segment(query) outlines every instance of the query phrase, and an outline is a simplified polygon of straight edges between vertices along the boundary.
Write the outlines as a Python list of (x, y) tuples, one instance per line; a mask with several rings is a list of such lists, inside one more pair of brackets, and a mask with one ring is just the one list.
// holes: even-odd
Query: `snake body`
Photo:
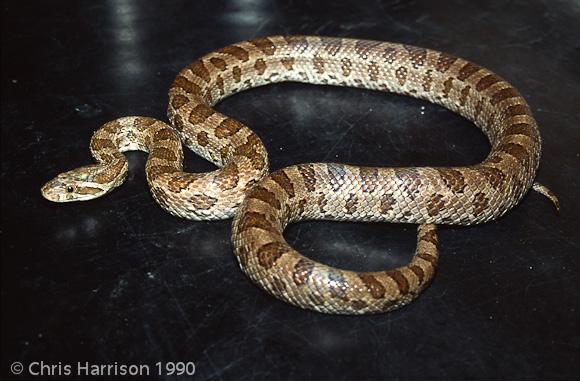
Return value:
[[(475, 64), (442, 52), (402, 44), (341, 38), (302, 36), (273, 36), (231, 45), (206, 55), (180, 72), (170, 88), (168, 116), (172, 126), (150, 118), (128, 117), (109, 122), (96, 132), (91, 142), (91, 151), (99, 164), (78, 169), (59, 175), (43, 187), (44, 196), (54, 201), (69, 201), (99, 196), (119, 185), (127, 174), (127, 162), (121, 152), (135, 149), (148, 151), (147, 176), (154, 199), (173, 215), (191, 219), (224, 219), (235, 214), (232, 230), (232, 244), (241, 268), (253, 282), (277, 298), (297, 306), (325, 313), (354, 314), (385, 312), (403, 306), (416, 298), (432, 279), (438, 261), (436, 224), (472, 225), (498, 218), (516, 205), (532, 186), (540, 159), (541, 141), (537, 125), (526, 102), (515, 88), (494, 73)], [(212, 107), (226, 97), (249, 88), (284, 81), (365, 88), (408, 95), (435, 103), (460, 114), (478, 126), (490, 140), (491, 148), (488, 157), (480, 164), (462, 167), (412, 167), (400, 168), (362, 167), (332, 163), (307, 163), (284, 168), (267, 176), (268, 161), (266, 150), (258, 137), (242, 123), (215, 111)], [(376, 272), (359, 272), (337, 269), (308, 259), (289, 246), (282, 234), (288, 223), (315, 219), (350, 221), (380, 221), (419, 224), (417, 248), (411, 263), (400, 268)], [(205, 174), (183, 173), (180, 140), (191, 149), (218, 166), (218, 170)], [(535, 183), (534, 188), (557, 202), (556, 196), (541, 185)]]

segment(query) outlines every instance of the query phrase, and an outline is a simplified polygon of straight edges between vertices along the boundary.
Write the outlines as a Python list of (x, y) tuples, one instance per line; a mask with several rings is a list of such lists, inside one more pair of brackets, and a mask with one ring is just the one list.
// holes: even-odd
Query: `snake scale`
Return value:
[[(419, 295), (433, 278), (438, 260), (436, 224), (469, 225), (483, 223), (499, 217), (515, 206), (531, 187), (550, 198), (559, 209), (558, 200), (552, 192), (534, 181), (540, 158), (541, 141), (537, 125), (526, 102), (515, 88), (491, 71), (452, 55), (419, 47), (386, 42), (315, 36), (273, 36), (234, 44), (205, 55), (180, 72), (170, 88), (168, 114), (171, 125), (146, 117), (125, 117), (107, 123), (94, 134), (89, 148), (98, 163), (60, 174), (42, 187), (42, 194), (49, 200), (60, 202), (91, 199), (103, 195), (122, 183), (127, 174), (127, 161), (121, 152), (140, 149), (149, 153), (146, 169), (147, 179), (154, 198), (164, 209), (176, 216), (196, 220), (226, 219), (233, 216), (232, 243), (241, 268), (253, 282), (275, 297), (297, 306), (325, 313), (354, 314), (386, 312), (407, 304)], [(364, 88), (407, 95), (440, 105), (463, 116), (478, 126), (489, 139), (492, 148), (486, 159), (477, 165), (461, 167), (362, 167), (333, 163), (308, 163), (291, 166), (269, 174), (267, 152), (259, 137), (243, 124), (214, 110), (213, 106), (226, 97), (246, 89), (283, 81)], [(409, 265), (384, 271), (360, 272), (341, 270), (308, 259), (292, 248), (282, 236), (288, 223), (316, 219), (348, 221), (376, 221), (419, 224), (416, 252)], [(182, 143), (220, 168), (207, 173), (187, 173), (182, 170)]]

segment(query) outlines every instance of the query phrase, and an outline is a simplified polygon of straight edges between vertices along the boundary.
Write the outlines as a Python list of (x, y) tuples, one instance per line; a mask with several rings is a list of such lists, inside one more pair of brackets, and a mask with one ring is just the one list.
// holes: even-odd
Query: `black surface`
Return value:
[[(195, 379), (367, 379), (440, 377), (445, 378), (568, 378), (580, 376), (579, 178), (580, 170), (580, 6), (577, 1), (396, 1), (370, 2), (237, 0), (233, 1), (17, 1), (2, 2), (2, 375), (8, 376), (12, 361), (74, 364), (77, 360), (100, 364), (150, 364), (160, 361), (194, 361), (197, 367)], [(146, 189), (143, 153), (129, 153), (131, 172), (128, 182), (112, 194), (94, 202), (59, 205), (41, 199), (39, 186), (58, 172), (91, 162), (88, 145), (92, 132), (105, 122), (124, 115), (144, 115), (165, 119), (168, 88), (177, 72), (195, 58), (232, 42), (273, 34), (320, 34), (403, 42), (450, 52), (494, 70), (518, 87), (530, 104), (541, 127), (544, 149), (538, 179), (561, 196), (563, 214), (557, 218), (549, 201), (531, 192), (516, 209), (498, 221), (469, 228), (440, 227), (440, 268), (432, 286), (414, 304), (390, 314), (365, 317), (334, 317), (304, 311), (279, 302), (252, 285), (238, 268), (229, 244), (230, 222), (191, 222), (171, 217), (156, 205)], [(484, 136), (466, 120), (439, 107), (405, 97), (359, 90), (283, 84), (248, 91), (221, 102), (217, 109), (248, 124), (262, 137), (270, 153), (272, 170), (302, 162), (327, 161), (371, 165), (461, 165), (482, 161), (489, 149)], [(312, 258), (351, 269), (377, 270), (408, 262), (414, 248), (414, 225), (316, 222), (295, 224), (286, 232), (290, 243)], [(192, 172), (212, 168), (204, 161), (188, 153), (185, 167)]]

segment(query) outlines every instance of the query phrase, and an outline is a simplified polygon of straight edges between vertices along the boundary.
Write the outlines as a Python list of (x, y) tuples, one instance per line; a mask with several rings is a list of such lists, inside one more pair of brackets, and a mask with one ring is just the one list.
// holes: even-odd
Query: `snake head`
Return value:
[(63, 202), (83, 201), (97, 198), (109, 192), (114, 186), (97, 181), (101, 178), (97, 176), (103, 171), (97, 166), (86, 166), (62, 173), (52, 179), (42, 186), (41, 191), (43, 197), (50, 201), (62, 203)]

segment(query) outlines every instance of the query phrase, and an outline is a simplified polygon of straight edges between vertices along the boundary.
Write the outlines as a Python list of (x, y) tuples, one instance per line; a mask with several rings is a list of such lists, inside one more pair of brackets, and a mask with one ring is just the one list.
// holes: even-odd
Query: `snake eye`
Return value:
[(74, 191), (74, 187), (69, 185), (69, 186), (66, 187), (66, 191), (69, 193), (72, 193)]

